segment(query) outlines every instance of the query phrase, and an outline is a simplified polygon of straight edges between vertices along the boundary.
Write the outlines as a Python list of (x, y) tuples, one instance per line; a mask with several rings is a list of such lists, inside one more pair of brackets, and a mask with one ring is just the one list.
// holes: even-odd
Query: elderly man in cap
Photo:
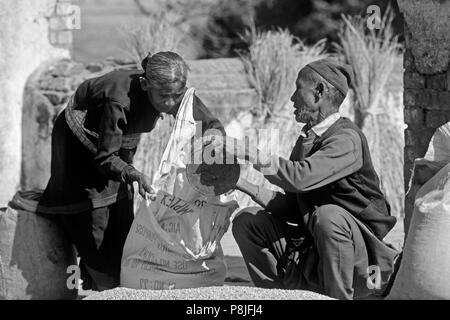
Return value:
[[(396, 223), (396, 218), (390, 215), (390, 207), (380, 188), (380, 182), (372, 164), (367, 141), (360, 129), (348, 119), (340, 116), (338, 111), (347, 94), (352, 77), (352, 68), (347, 65), (340, 65), (330, 59), (323, 59), (309, 64), (300, 70), (296, 83), (296, 89), (291, 99), (294, 103), (296, 121), (305, 123), (289, 159), (265, 155), (253, 146), (243, 147), (230, 137), (213, 141), (218, 151), (225, 145), (226, 152), (234, 154), (237, 158), (249, 160), (255, 169), (261, 171), (269, 182), (283, 189), (285, 193), (272, 191), (251, 184), (241, 178), (239, 184), (261, 207), (244, 208), (233, 221), (233, 234), (241, 251), (253, 282), (257, 287), (312, 290), (339, 299), (363, 298), (373, 294), (384, 295), (393, 273), (394, 262), (400, 253), (382, 241)], [(267, 165), (275, 170), (266, 171)]]

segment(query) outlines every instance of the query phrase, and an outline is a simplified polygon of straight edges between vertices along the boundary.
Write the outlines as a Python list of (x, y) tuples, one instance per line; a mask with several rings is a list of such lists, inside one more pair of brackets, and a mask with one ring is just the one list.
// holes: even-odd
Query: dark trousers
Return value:
[[(344, 209), (335, 205), (325, 205), (320, 207), (310, 216), (307, 228), (312, 238), (313, 249), (301, 258), (308, 262), (298, 264), (304, 270), (298, 270), (299, 277), (304, 277), (296, 289), (315, 291), (339, 299), (354, 299), (354, 282), (364, 283), (365, 279), (360, 277), (368, 268), (368, 255), (362, 234), (353, 217)], [(233, 221), (233, 234), (241, 251), (253, 282), (256, 286), (266, 288), (281, 288), (292, 287), (286, 284), (286, 270), (289, 262), (287, 249), (291, 237), (287, 224), (258, 207), (251, 207), (241, 211)]]
[[(70, 239), (75, 246), (81, 259), (80, 264), (82, 271), (83, 283), (92, 281), (92, 289), (102, 290), (109, 289), (119, 286), (120, 280), (120, 270), (123, 247), (134, 218), (133, 209), (133, 199), (125, 198), (109, 206), (94, 209), (77, 214), (65, 215), (60, 216), (62, 224), (68, 234)], [(91, 289), (89, 287), (82, 286), (86, 289)]]

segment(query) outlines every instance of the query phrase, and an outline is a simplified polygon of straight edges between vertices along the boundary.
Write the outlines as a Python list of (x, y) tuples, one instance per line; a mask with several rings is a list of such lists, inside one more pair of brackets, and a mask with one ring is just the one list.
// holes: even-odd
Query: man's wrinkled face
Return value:
[(187, 89), (184, 83), (178, 81), (159, 87), (150, 87), (149, 83), (147, 79), (142, 77), (141, 80), (141, 85), (143, 90), (147, 91), (148, 97), (155, 109), (162, 113), (171, 114), (176, 115), (181, 102)]
[(296, 121), (308, 124), (313, 125), (317, 122), (319, 118), (320, 110), (319, 100), (315, 94), (315, 89), (312, 84), (308, 81), (303, 81), (301, 78), (301, 72), (296, 81), (296, 89), (292, 96), (291, 95), (291, 100), (294, 104), (294, 113)]
[(149, 93), (149, 98), (153, 105), (159, 112), (163, 113), (176, 115), (178, 109), (185, 93), (187, 89), (185, 85), (180, 82), (174, 82), (176, 83), (165, 85), (164, 87), (156, 88), (152, 88), (148, 91)]

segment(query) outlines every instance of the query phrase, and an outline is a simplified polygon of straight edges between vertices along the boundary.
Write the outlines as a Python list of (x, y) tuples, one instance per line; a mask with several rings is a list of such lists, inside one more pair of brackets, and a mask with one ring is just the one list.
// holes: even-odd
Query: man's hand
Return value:
[(258, 149), (256, 145), (251, 145), (248, 140), (244, 141), (227, 136), (205, 136), (203, 139), (203, 146), (210, 144), (215, 152), (222, 155), (222, 159), (228, 159), (225, 154), (231, 154), (236, 158), (242, 160), (248, 161), (253, 165), (255, 169), (262, 172), (266, 167), (271, 165), (271, 157), (267, 154)]
[(252, 183), (245, 178), (241, 175), (239, 178), (238, 182), (236, 184), (236, 189), (241, 191), (245, 193), (251, 197), (253, 199), (258, 193), (258, 186)]
[(210, 144), (214, 151), (220, 154), (224, 153), (232, 156), (238, 159), (244, 160), (248, 160), (251, 162), (256, 160), (257, 150), (256, 146), (250, 146), (250, 143), (248, 141), (244, 141), (234, 138), (227, 136), (223, 136), (216, 135), (212, 136), (205, 136), (203, 139), (203, 146)]
[(156, 199), (156, 191), (151, 185), (152, 183), (151, 178), (135, 169), (132, 165), (128, 165), (123, 171), (121, 176), (123, 181), (129, 184), (136, 182), (138, 183), (138, 187), (139, 193), (144, 199), (149, 199), (153, 201)]
[(236, 188), (250, 196), (252, 199), (254, 201), (260, 205), (265, 208), (269, 203), (275, 196), (276, 192), (265, 188), (260, 185), (256, 185), (252, 183), (246, 179), (242, 177), (240, 177), (237, 183)]
[(145, 199), (149, 199), (152, 201), (156, 200), (156, 191), (151, 185), (152, 182), (150, 178), (146, 175), (142, 174), (139, 180), (136, 180), (138, 184), (139, 194)]

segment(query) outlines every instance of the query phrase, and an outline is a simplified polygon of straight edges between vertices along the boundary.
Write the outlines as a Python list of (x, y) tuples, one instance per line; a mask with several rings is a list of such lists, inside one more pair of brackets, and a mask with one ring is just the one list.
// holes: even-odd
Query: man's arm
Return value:
[[(288, 192), (298, 193), (305, 192), (322, 187), (340, 179), (357, 171), (361, 168), (363, 164), (361, 139), (355, 130), (345, 129), (340, 133), (332, 136), (324, 140), (322, 148), (302, 161), (292, 161), (276, 156), (272, 158), (276, 173), (269, 175), (265, 175), (269, 182), (278, 186)], [(261, 170), (261, 166), (255, 166), (256, 169)]]
[(237, 189), (249, 195), (252, 199), (254, 201), (263, 207), (265, 211), (282, 220), (293, 223), (300, 223), (300, 226), (303, 226), (300, 214), (298, 211), (298, 206), (296, 194), (287, 192), (285, 193), (275, 191), (265, 188), (260, 185), (256, 185), (241, 177), (237, 184)]
[(151, 197), (154, 192), (151, 186), (151, 179), (120, 158), (118, 154), (122, 144), (123, 131), (127, 123), (124, 106), (113, 100), (108, 100), (105, 105), (100, 122), (99, 129), (98, 151), (93, 160), (95, 166), (105, 175), (110, 179), (131, 184), (135, 181), (138, 183), (139, 192), (143, 198), (147, 197), (146, 193), (150, 193)]
[(124, 108), (121, 104), (113, 100), (107, 100), (103, 108), (103, 112), (100, 120), (99, 129), (98, 150), (94, 158), (94, 164), (99, 170), (102, 173), (112, 180), (121, 181), (121, 173), (128, 164), (119, 157), (118, 153), (121, 147), (123, 131), (127, 123)]

